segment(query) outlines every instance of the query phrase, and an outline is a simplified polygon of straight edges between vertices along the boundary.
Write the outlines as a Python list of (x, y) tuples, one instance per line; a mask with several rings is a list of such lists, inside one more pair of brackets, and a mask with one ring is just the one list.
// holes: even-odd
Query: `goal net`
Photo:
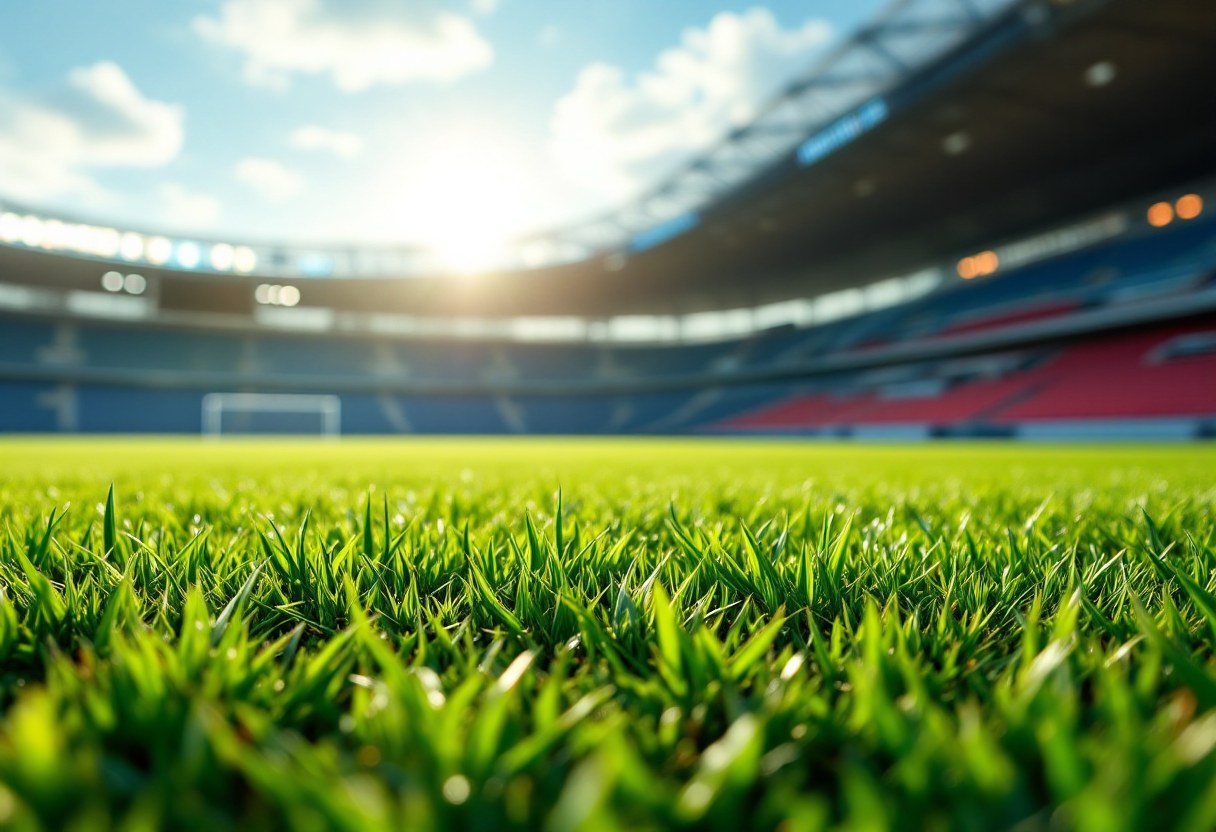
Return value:
[(339, 397), (330, 395), (277, 394), (256, 393), (212, 393), (204, 396), (202, 404), (202, 435), (215, 437), (234, 434), (318, 434), (329, 437), (339, 436), (341, 428), (341, 403)]

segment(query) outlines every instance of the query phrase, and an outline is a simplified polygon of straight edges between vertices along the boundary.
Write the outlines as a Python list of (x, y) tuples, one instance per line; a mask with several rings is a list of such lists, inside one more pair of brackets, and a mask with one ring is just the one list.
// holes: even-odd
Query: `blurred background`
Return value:
[(192, 0), (188, 2), (43, 0), (0, 7), (0, 432), (166, 433), (768, 434), (870, 438), (1184, 439), (1216, 436), (1216, 5), (1206, 0), (772, 0), (761, 5), (694, 2), (487, 0)]

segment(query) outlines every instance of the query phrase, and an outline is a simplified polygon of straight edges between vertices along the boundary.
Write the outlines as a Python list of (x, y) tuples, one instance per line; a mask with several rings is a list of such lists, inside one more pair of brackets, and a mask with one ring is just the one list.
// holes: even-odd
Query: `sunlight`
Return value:
[(532, 227), (541, 201), (520, 157), (492, 143), (464, 138), (451, 143), (438, 143), (403, 165), (396, 175), (387, 178), (395, 186), (387, 198), (386, 214), (401, 232), (430, 249), (439, 263), (450, 271), (468, 274), (487, 270), (500, 264), (508, 251), (508, 241)]

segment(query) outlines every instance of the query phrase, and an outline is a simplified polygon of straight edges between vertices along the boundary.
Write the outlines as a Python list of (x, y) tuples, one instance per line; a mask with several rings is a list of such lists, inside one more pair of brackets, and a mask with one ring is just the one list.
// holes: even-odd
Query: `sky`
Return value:
[(882, 0), (767, 0), (763, 5), (682, 0), (0, 0), (0, 199), (75, 218), (142, 230), (246, 241), (417, 243), (439, 249), (461, 245), (472, 236), (495, 241), (584, 219), (622, 203), (753, 115), (783, 84), (884, 7)]

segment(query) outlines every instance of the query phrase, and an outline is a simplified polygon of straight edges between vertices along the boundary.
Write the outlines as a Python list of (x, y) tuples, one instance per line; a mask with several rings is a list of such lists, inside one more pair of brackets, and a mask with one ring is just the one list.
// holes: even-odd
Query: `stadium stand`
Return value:
[[(515, 343), (489, 340), (449, 341), (247, 331), (238, 334), (191, 331), (143, 323), (5, 315), (0, 330), (0, 429), (11, 431), (200, 431), (201, 397), (218, 388), (342, 393), (345, 433), (473, 433), (772, 432), (823, 435), (1037, 435), (1119, 431), (1204, 436), (1216, 414), (1216, 324), (1210, 319), (1158, 327), (1138, 317), (1155, 301), (1188, 316), (1211, 307), (1216, 269), (1216, 221), (1198, 219), (1166, 229), (1134, 229), (1102, 244), (943, 288), (915, 301), (818, 326), (782, 327), (706, 344)], [(1098, 335), (1068, 332), (1089, 317), (1132, 311), (1130, 320)], [(269, 419), (265, 429), (310, 431), (316, 427), (298, 417), (294, 424)], [(854, 372), (834, 371), (831, 361), (873, 365)], [(934, 360), (910, 361), (915, 349), (938, 350)], [(993, 339), (1009, 341), (1013, 349), (983, 350)]]
[[(941, 435), (1021, 433), (1036, 436), (1092, 433), (1103, 436), (1143, 432), (1197, 436), (1216, 423), (1216, 322), (1215, 318), (1183, 326), (1159, 327), (1089, 339), (1037, 355), (1011, 355), (1007, 367), (990, 376), (981, 369), (974, 375), (954, 375), (962, 368), (942, 364), (926, 366), (918, 379), (890, 383), (859, 377), (841, 381), (828, 391), (796, 396), (723, 423), (726, 430), (824, 433), (865, 431), (880, 426), (901, 426), (906, 432)], [(1179, 343), (1199, 345), (1177, 353)]]
[[(199, 431), (201, 398), (214, 388), (342, 392), (345, 433), (604, 433), (647, 432), (800, 433), (816, 435), (1037, 435), (1090, 431), (1106, 437), (1122, 424), (1130, 433), (1204, 435), (1216, 417), (1216, 318), (1163, 325), (1135, 320), (1112, 331), (1067, 333), (1087, 315), (1145, 310), (1149, 300), (1182, 303), (1185, 318), (1212, 301), (1216, 262), (1216, 223), (1206, 221), (1136, 236), (1007, 271), (984, 282), (963, 282), (910, 303), (818, 326), (786, 327), (708, 344), (640, 345), (451, 342), (248, 332), (238, 335), (182, 331), (140, 324), (5, 316), (0, 332), (0, 365), (4, 372), (0, 430)], [(854, 372), (817, 371), (815, 361), (868, 361), (873, 365)], [(1012, 339), (1012, 348), (976, 351), (965, 346), (978, 338)], [(913, 347), (939, 349), (941, 357), (922, 361), (893, 360)], [(294, 427), (272, 420), (268, 431)], [(294, 428), (306, 432), (314, 427), (298, 419)]]
[[(689, 218), (568, 264), (483, 276), (471, 284), (442, 277), (300, 276), (322, 255), (168, 239), (64, 222), (0, 207), (0, 432), (200, 432), (209, 392), (339, 396), (342, 433), (695, 433), (848, 436), (1196, 437), (1216, 435), (1216, 319), (1216, 110), (1192, 102), (1216, 100), (1216, 15), (1196, 16), (1185, 0), (995, 4), (958, 26), (946, 47), (844, 104), (844, 117), (815, 129)], [(316, 413), (229, 413), (224, 431), (317, 431)], [(245, 265), (192, 270), (115, 254), (131, 238), (144, 250), (192, 246), (192, 259)], [(980, 121), (956, 123), (961, 112), (1001, 120), (1008, 128), (955, 159), (940, 125), (986, 136)], [(942, 25), (940, 16), (916, 23), (904, 1), (887, 21), (892, 38)], [(1118, 81), (1100, 89), (1082, 80), (1101, 61), (1118, 67)], [(1021, 101), (1049, 101), (1055, 120), (1047, 126)], [(799, 83), (813, 87), (841, 70), (831, 61)], [(839, 61), (860, 50), (874, 58), (864, 38), (850, 42)]]

